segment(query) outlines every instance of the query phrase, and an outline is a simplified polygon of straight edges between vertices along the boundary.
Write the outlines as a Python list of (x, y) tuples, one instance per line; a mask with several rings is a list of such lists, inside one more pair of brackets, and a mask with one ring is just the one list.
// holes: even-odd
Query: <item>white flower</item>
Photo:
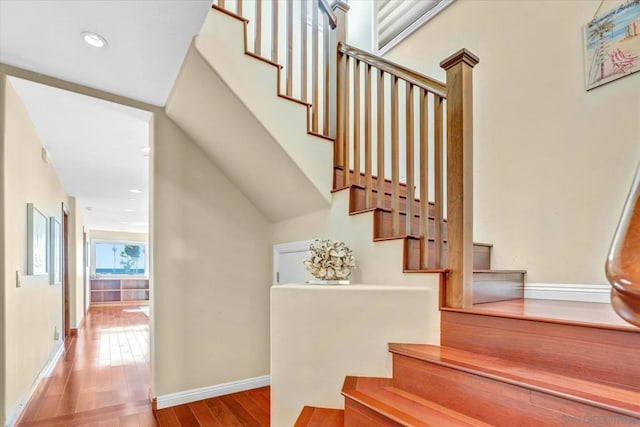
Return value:
[(346, 279), (351, 275), (351, 270), (355, 268), (355, 261), (351, 249), (343, 242), (327, 240), (315, 240), (310, 246), (305, 259), (303, 263), (306, 269), (315, 277), (323, 280), (342, 279)]

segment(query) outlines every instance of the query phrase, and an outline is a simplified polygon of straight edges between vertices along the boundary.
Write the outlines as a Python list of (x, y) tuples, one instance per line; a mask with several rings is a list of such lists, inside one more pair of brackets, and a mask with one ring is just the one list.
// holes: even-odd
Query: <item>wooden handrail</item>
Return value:
[(606, 275), (612, 287), (611, 302), (614, 309), (623, 320), (640, 327), (640, 164), (639, 164), (629, 195), (624, 207), (622, 215), (614, 236), (606, 263)]
[(396, 76), (401, 79), (441, 97), (446, 99), (446, 85), (439, 81), (395, 63), (345, 43), (339, 43), (338, 48), (339, 52), (375, 67), (385, 72)]

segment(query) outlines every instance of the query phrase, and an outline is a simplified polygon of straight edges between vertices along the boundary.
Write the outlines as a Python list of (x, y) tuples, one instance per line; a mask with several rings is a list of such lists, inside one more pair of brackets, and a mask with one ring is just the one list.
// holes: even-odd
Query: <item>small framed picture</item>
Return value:
[(48, 252), (49, 248), (48, 227), (48, 220), (46, 216), (31, 203), (27, 203), (27, 275), (46, 275), (48, 272)]
[(586, 89), (589, 90), (640, 71), (640, 0), (628, 0), (622, 4), (595, 18), (584, 27), (584, 41), (585, 77)]
[(54, 217), (50, 217), (50, 234), (51, 248), (50, 252), (51, 254), (50, 258), (51, 262), (50, 269), (50, 285), (62, 284), (62, 252), (63, 248), (62, 241), (62, 229), (60, 221)]

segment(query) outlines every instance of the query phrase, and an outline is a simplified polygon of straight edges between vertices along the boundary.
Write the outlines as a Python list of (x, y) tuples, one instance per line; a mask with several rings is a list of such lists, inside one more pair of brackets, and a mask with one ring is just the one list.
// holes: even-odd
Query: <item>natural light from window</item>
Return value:
[(98, 275), (125, 275), (146, 276), (146, 244), (119, 242), (96, 242), (95, 247), (95, 273)]

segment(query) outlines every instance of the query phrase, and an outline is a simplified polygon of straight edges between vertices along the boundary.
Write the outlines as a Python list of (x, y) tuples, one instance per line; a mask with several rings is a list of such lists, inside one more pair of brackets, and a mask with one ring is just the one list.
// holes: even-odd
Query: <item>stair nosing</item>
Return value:
[[(387, 418), (405, 427), (412, 427), (416, 425), (422, 425), (427, 426), (427, 424), (412, 424), (405, 420), (399, 418), (385, 410), (375, 407), (370, 403), (362, 399), (359, 395), (365, 395), (367, 394), (357, 390), (353, 390), (348, 392), (344, 391), (340, 393), (346, 398), (350, 399)], [(370, 399), (374, 400), (378, 403), (378, 400), (374, 398), (367, 396)]]
[[(355, 380), (353, 388), (343, 389), (341, 393), (344, 397), (352, 400), (385, 417), (406, 427), (418, 426), (429, 426), (434, 424), (425, 423), (414, 415), (407, 411), (408, 408), (401, 408), (395, 407), (395, 409), (406, 415), (405, 419), (390, 413), (385, 409), (377, 406), (368, 399), (386, 406), (393, 406), (381, 399), (381, 396), (370, 395), (372, 394), (367, 392), (372, 389), (363, 389), (361, 390), (357, 388), (357, 377), (347, 377)], [(465, 422), (470, 425), (489, 425), (479, 420), (437, 403), (397, 388), (392, 385), (385, 385), (387, 386), (374, 387), (373, 390), (382, 390), (395, 395), (399, 398), (412, 404), (421, 406), (430, 411), (452, 419), (456, 419), (461, 422)], [(404, 396), (409, 393), (412, 397)]]
[[(465, 372), (474, 375), (551, 395), (628, 416), (635, 417), (640, 417), (640, 405), (636, 405), (638, 410), (630, 409), (613, 404), (613, 402), (623, 403), (627, 405), (634, 405), (632, 403), (613, 398), (605, 398), (612, 403), (607, 403), (597, 399), (601, 396), (579, 390), (556, 386), (553, 381), (536, 380), (528, 378), (524, 375), (513, 372), (507, 372), (494, 369), (490, 372), (476, 364), (472, 365), (451, 359), (447, 360), (437, 359), (433, 356), (426, 355), (407, 349), (400, 349), (396, 347), (401, 343), (389, 343), (389, 349), (391, 353)], [(532, 367), (522, 363), (487, 355), (474, 353), (459, 349), (426, 345), (430, 348), (445, 348), (447, 352), (452, 350), (456, 352), (469, 354), (486, 360), (490, 359), (509, 363), (518, 367), (523, 367), (537, 372), (549, 377), (557, 377), (564, 378), (573, 382), (581, 382), (585, 384), (595, 384), (607, 388), (617, 388), (613, 385), (609, 385), (601, 382), (584, 380)], [(636, 391), (621, 387), (618, 389), (632, 393), (637, 393), (640, 399), (640, 388)], [(572, 394), (571, 391), (580, 393), (584, 396)], [(517, 378), (511, 378), (506, 375)]]

